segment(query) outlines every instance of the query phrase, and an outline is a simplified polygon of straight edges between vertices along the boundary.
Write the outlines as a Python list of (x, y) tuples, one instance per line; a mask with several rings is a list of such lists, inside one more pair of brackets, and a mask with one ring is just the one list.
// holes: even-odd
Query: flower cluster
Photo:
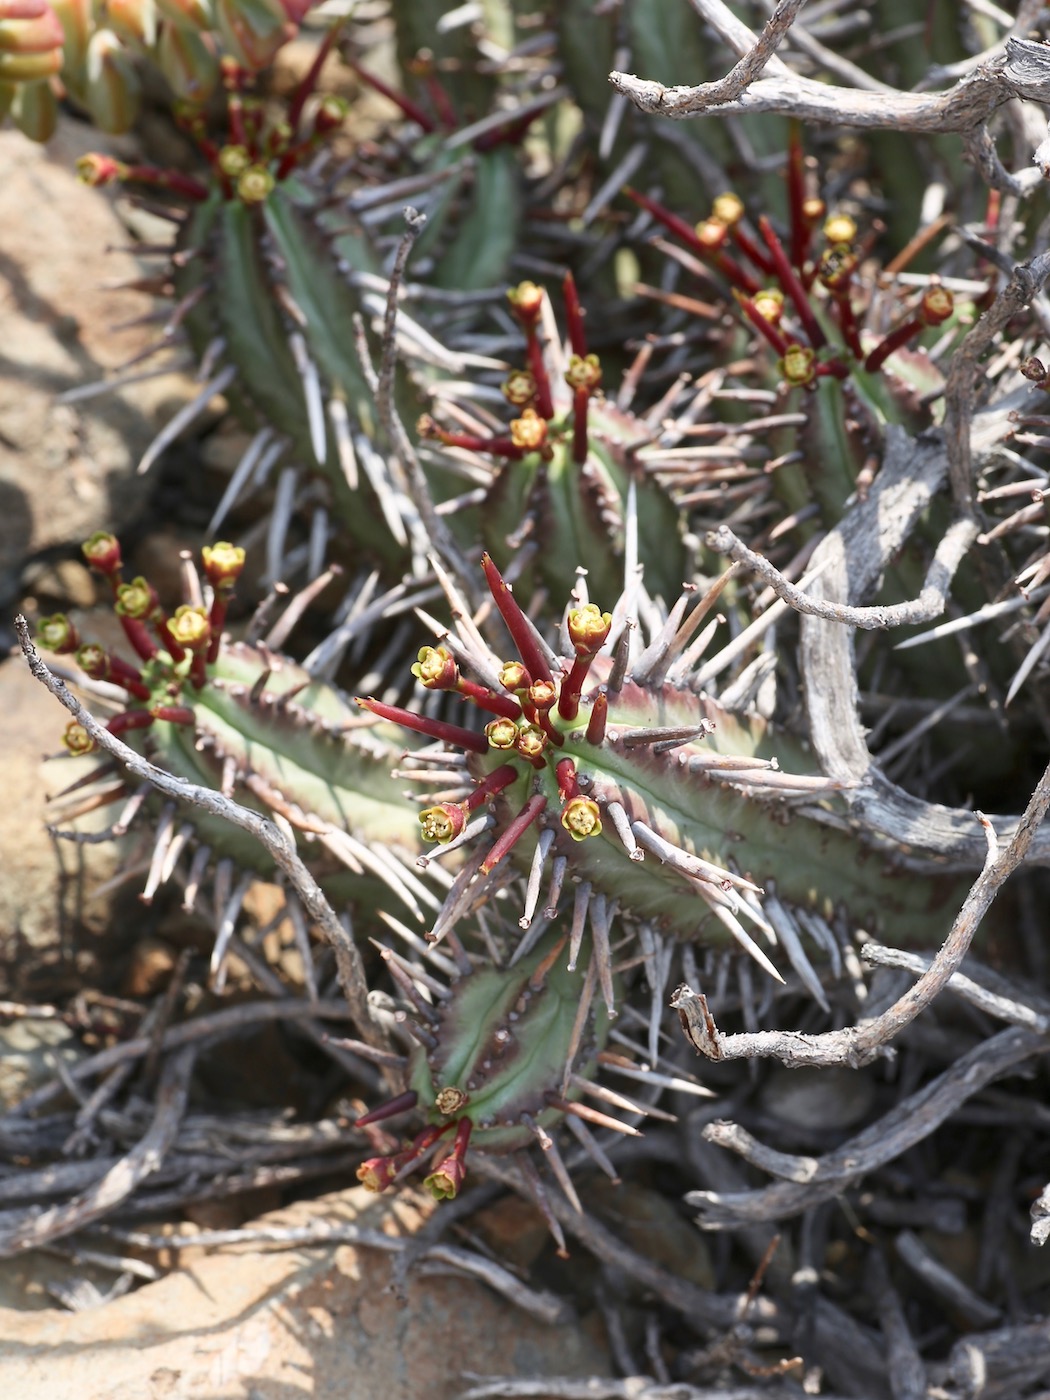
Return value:
[[(746, 229), (744, 201), (731, 192), (715, 198), (709, 215), (694, 227), (662, 204), (628, 187), (624, 193), (647, 211), (727, 283), (744, 317), (777, 354), (779, 372), (789, 386), (813, 389), (821, 377), (844, 379), (857, 369), (872, 373), (881, 369), (893, 354), (917, 339), (925, 329), (946, 323), (955, 311), (953, 293), (932, 278), (907, 316), (872, 344), (862, 344), (861, 317), (864, 302), (858, 296), (858, 273), (865, 250), (851, 215), (828, 212), (822, 199), (806, 196), (801, 145), (796, 133), (790, 145), (787, 178), (790, 227), (786, 246), (766, 215), (757, 217), (757, 239)], [(822, 226), (823, 248), (814, 248), (814, 233)], [(830, 320), (838, 328), (839, 344), (829, 339)], [(824, 291), (824, 298), (814, 296), (817, 286)]]
[[(71, 654), (89, 679), (117, 684), (137, 703), (113, 716), (106, 726), (114, 735), (150, 727), (156, 720), (188, 726), (194, 722), (194, 709), (183, 701), (185, 687), (198, 692), (206, 682), (207, 666), (217, 655), (230, 596), (244, 564), (244, 549), (222, 542), (202, 550), (204, 571), (212, 590), (211, 606), (182, 604), (170, 615), (164, 610), (152, 585), (142, 575), (125, 582), (120, 544), (114, 535), (98, 531), (83, 544), (83, 553), (91, 568), (109, 580), (115, 613), (140, 663), (136, 666), (97, 643), (83, 642), (74, 623), (63, 613), (40, 620), (37, 636), (42, 647), (59, 654)], [(95, 746), (80, 724), (70, 723), (65, 733), (65, 745), (75, 756), (91, 752)]]
[(444, 802), (426, 809), (419, 815), (424, 838), (443, 844), (461, 835), (470, 814), (483, 804), (496, 798), (531, 771), (549, 776), (548, 792), (531, 793), (496, 841), (481, 866), (483, 874), (493, 869), (555, 799), (560, 806), (560, 824), (575, 843), (602, 833), (599, 805), (580, 793), (575, 759), (563, 753), (568, 733), (583, 728), (588, 745), (601, 745), (609, 707), (600, 693), (585, 720), (580, 717), (581, 700), (593, 662), (609, 638), (613, 618), (591, 603), (569, 611), (566, 627), (576, 656), (568, 673), (555, 675), (544, 646), (492, 560), (485, 554), (482, 564), (489, 589), (518, 649), (520, 659), (504, 663), (500, 672), (501, 692), (464, 677), (447, 647), (423, 647), (412, 672), (426, 688), (457, 693), (480, 709), (494, 715), (481, 733), (370, 698), (359, 698), (359, 703), (375, 715), (480, 756), (499, 760), (462, 803)]

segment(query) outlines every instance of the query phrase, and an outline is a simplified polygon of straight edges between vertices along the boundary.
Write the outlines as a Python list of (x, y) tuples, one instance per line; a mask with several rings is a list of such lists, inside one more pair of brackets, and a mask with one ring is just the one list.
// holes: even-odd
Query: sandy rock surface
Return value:
[[(574, 1323), (556, 1325), (540, 1322), (473, 1279), (410, 1270), (403, 1286), (391, 1286), (392, 1256), (342, 1245), (263, 1252), (239, 1252), (241, 1245), (183, 1260), (183, 1269), (100, 1308), (74, 1313), (46, 1309), (26, 1313), (0, 1308), (0, 1393), (12, 1400), (66, 1396), (86, 1400), (177, 1400), (181, 1397), (222, 1400), (451, 1400), (468, 1388), (462, 1372), (521, 1376), (551, 1374), (578, 1376), (609, 1374), (609, 1361), (595, 1328)], [(343, 1221), (401, 1236), (414, 1234), (431, 1209), (413, 1194), (382, 1200), (357, 1188), (262, 1217), (257, 1227)]]
[[(131, 240), (109, 197), (76, 181), (76, 157), (100, 145), (99, 134), (66, 118), (46, 148), (30, 143), (16, 131), (0, 131), (0, 186), (3, 190), (4, 219), (0, 235), (0, 591), (9, 594), (25, 556), (79, 539), (99, 528), (121, 528), (141, 506), (150, 483), (134, 476), (135, 465), (163, 422), (187, 395), (187, 385), (176, 375), (153, 379), (117, 394), (66, 405), (55, 401), (62, 392), (97, 380), (155, 340), (160, 328), (156, 323), (113, 329), (150, 311), (150, 301), (140, 292), (107, 288), (106, 283), (142, 276), (143, 265), (124, 249)], [(163, 363), (163, 358), (141, 364), (143, 370)]]

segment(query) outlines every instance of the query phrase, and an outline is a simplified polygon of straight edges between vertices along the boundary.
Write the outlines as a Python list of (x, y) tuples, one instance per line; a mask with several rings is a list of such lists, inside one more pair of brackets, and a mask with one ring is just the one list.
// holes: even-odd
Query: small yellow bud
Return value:
[(571, 799), (566, 803), (561, 815), (561, 824), (576, 842), (601, 834), (602, 828), (599, 806), (591, 799), (579, 796)]

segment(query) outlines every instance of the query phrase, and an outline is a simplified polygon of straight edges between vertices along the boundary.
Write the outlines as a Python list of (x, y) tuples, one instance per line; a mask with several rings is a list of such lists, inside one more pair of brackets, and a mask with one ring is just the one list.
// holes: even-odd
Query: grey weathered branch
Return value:
[(334, 949), (341, 985), (352, 1015), (366, 1041), (382, 1049), (389, 1048), (385, 1031), (373, 1016), (369, 1005), (367, 981), (359, 952), (323, 892), (299, 856), (292, 839), (288, 838), (269, 820), (212, 789), (187, 782), (157, 767), (109, 732), (61, 681), (50, 671), (35, 649), (26, 619), (20, 615), (14, 620), (19, 641), (32, 674), (56, 697), (101, 749), (118, 759), (131, 774), (150, 783), (166, 795), (236, 825), (256, 838), (291, 882), (307, 910)]
[(189, 1084), (197, 1049), (188, 1045), (178, 1051), (166, 1064), (158, 1087), (153, 1119), (149, 1128), (137, 1144), (98, 1181), (81, 1195), (33, 1215), (27, 1223), (0, 1234), (0, 1258), (21, 1253), (82, 1229), (104, 1216), (132, 1194), (143, 1180), (158, 1169), (175, 1140), (187, 1104)]
[(715, 552), (725, 555), (760, 576), (782, 600), (797, 611), (845, 625), (870, 630), (922, 623), (939, 616), (943, 612), (951, 582), (963, 558), (978, 536), (978, 526), (970, 520), (963, 520), (952, 524), (938, 547), (919, 596), (908, 602), (893, 605), (858, 607), (811, 596), (791, 583), (763, 556), (750, 549), (724, 524), (706, 535), (706, 545)]
[(957, 972), (980, 923), (1005, 881), (1023, 863), (1036, 831), (1050, 807), (1050, 765), (1046, 768), (1007, 848), (998, 852), (990, 821), (977, 813), (989, 843), (986, 864), (972, 887), (942, 947), (918, 980), (882, 1014), (852, 1027), (817, 1035), (772, 1031), (721, 1035), (703, 997), (685, 986), (678, 989), (671, 1004), (680, 1012), (685, 1033), (697, 1050), (713, 1060), (772, 1056), (789, 1065), (847, 1065), (854, 1068), (869, 1062), (934, 1000)]
[[(260, 1251), (266, 1245), (289, 1249), (342, 1244), (396, 1255), (412, 1251), (415, 1241), (349, 1222), (319, 1220), (305, 1226), (262, 1225), (252, 1228), (198, 1231), (191, 1235), (154, 1235), (134, 1231), (123, 1234), (123, 1242), (137, 1249), (161, 1250), (208, 1249), (244, 1245)], [(572, 1307), (554, 1292), (529, 1287), (500, 1263), (471, 1250), (439, 1243), (420, 1251), (415, 1262), (443, 1265), (447, 1269), (479, 1278), (496, 1292), (547, 1325), (561, 1325), (572, 1318)]]
[(1050, 274), (1050, 253), (1044, 252), (1027, 263), (1018, 265), (1009, 281), (967, 334), (953, 355), (945, 389), (945, 431), (951, 487), (957, 506), (972, 518), (975, 514), (972, 433), (972, 423), (977, 400), (982, 358), (1011, 320), (1031, 303)]
[[(860, 715), (852, 631), (822, 617), (803, 614), (800, 619), (800, 665), (805, 684), (811, 739), (822, 769), (831, 779), (844, 784), (843, 799), (858, 827), (880, 845), (897, 851), (900, 862), (928, 870), (931, 855), (945, 872), (981, 868), (987, 847), (971, 811), (925, 802), (892, 783), (872, 760)], [(895, 557), (941, 488), (948, 474), (948, 458), (943, 441), (933, 434), (913, 440), (898, 427), (887, 429), (883, 464), (865, 501), (857, 501), (815, 550), (809, 569), (817, 575), (807, 591), (808, 598), (856, 606), (872, 594), (890, 560)], [(980, 449), (998, 442), (1009, 426), (1006, 414), (997, 406), (974, 417), (971, 438)], [(1050, 829), (1035, 833), (1028, 854), (1028, 861), (1050, 865)], [(1017, 828), (1017, 817), (990, 817), (999, 841), (1009, 841)], [(818, 810), (811, 814), (818, 820), (828, 819)]]
[(872, 92), (826, 84), (796, 75), (783, 62), (771, 60), (801, 5), (782, 0), (759, 37), (735, 19), (722, 0), (692, 0), (695, 9), (742, 57), (723, 79), (691, 87), (671, 86), (618, 71), (610, 74), (610, 83), (643, 111), (676, 119), (705, 114), (717, 108), (720, 115), (738, 112), (778, 112), (811, 121), (868, 128), (937, 132), (965, 132), (979, 126), (1013, 94), (1002, 77), (1006, 59), (983, 65), (943, 93)]
[[(774, 52), (789, 33), (802, 4), (781, 0), (759, 36), (734, 16), (723, 0), (690, 0), (698, 15), (740, 58), (724, 78), (694, 86), (670, 86), (620, 71), (610, 73), (610, 83), (643, 112), (678, 119), (707, 114), (728, 115), (747, 112), (779, 113), (807, 121), (844, 126), (914, 132), (957, 132), (963, 136), (968, 152), (990, 185), (1020, 195), (1040, 179), (1035, 169), (1012, 176), (1001, 166), (985, 126), (995, 111), (1016, 94), (1030, 95), (1030, 68), (1013, 47), (1009, 60), (1000, 52), (974, 63), (953, 86), (942, 92), (900, 92), (857, 75), (854, 86), (832, 85), (796, 74)], [(1024, 0), (1006, 43), (1025, 33), (1042, 7), (1040, 0)], [(815, 44), (802, 32), (797, 47), (812, 54)], [(835, 66), (840, 76), (849, 71)]]
[[(819, 1158), (796, 1158), (799, 1174), (808, 1172), (808, 1179), (783, 1180), (757, 1190), (730, 1193), (706, 1191), (689, 1192), (685, 1200), (703, 1209), (702, 1227), (712, 1229), (736, 1228), (744, 1224), (786, 1219), (838, 1195), (879, 1166), (894, 1159), (929, 1135), (967, 1100), (997, 1078), (1050, 1048), (1050, 1037), (1012, 1027), (979, 1044), (924, 1087), (833, 1152)], [(711, 1125), (704, 1134), (724, 1146), (751, 1155), (753, 1139), (734, 1125)]]

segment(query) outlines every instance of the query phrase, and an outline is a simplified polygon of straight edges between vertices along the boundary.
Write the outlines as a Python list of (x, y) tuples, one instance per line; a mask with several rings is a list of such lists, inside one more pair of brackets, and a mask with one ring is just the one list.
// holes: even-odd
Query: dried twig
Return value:
[(900, 1297), (892, 1285), (884, 1257), (880, 1251), (874, 1250), (868, 1260), (869, 1281), (874, 1297), (875, 1306), (887, 1347), (887, 1361), (894, 1400), (925, 1400), (927, 1393), (927, 1381), (925, 1368), (906, 1321)]
[[(352, 1018), (353, 1012), (341, 1001), (288, 1000), (252, 1002), (197, 1016), (168, 1030), (161, 1041), (161, 1052), (169, 1052), (187, 1045), (220, 1041), (263, 1022), (287, 1019), (312, 1019), (344, 1020)], [(117, 1067), (149, 1055), (154, 1043), (152, 1034), (145, 1034), (109, 1047), (68, 1067), (68, 1076), (75, 1083), (95, 1077)], [(1, 1119), (0, 1123), (23, 1120), (63, 1095), (64, 1087), (60, 1081), (52, 1080), (30, 1093)]]
[(37, 1214), (28, 1222), (0, 1235), (0, 1258), (26, 1251), (81, 1229), (106, 1215), (135, 1191), (142, 1181), (159, 1167), (175, 1139), (187, 1102), (189, 1083), (196, 1055), (195, 1047), (184, 1047), (166, 1063), (158, 1088), (154, 1117), (149, 1129), (132, 1150), (106, 1173), (100, 1181), (78, 1197)]
[(969, 1288), (942, 1263), (934, 1257), (920, 1238), (912, 1230), (903, 1230), (897, 1235), (895, 1243), (896, 1253), (903, 1263), (917, 1275), (930, 1290), (944, 1299), (950, 1307), (972, 1326), (989, 1327), (999, 1321), (1001, 1314), (999, 1309), (991, 1305)]
[(14, 619), (19, 641), (32, 674), (53, 694), (98, 745), (121, 762), (135, 777), (148, 781), (165, 794), (234, 824), (254, 836), (292, 883), (307, 910), (334, 949), (341, 985), (355, 1022), (366, 1041), (383, 1049), (390, 1048), (385, 1030), (373, 1016), (368, 1000), (368, 987), (359, 951), (341, 924), (333, 908), (296, 851), (294, 843), (269, 820), (213, 790), (180, 779), (149, 762), (101, 725), (59, 678), (53, 675), (37, 653), (25, 618), (20, 615)]
[(1023, 862), (1036, 831), (1050, 807), (1050, 766), (1046, 767), (1014, 835), (1006, 849), (998, 853), (991, 823), (981, 814), (975, 814), (990, 841), (985, 866), (972, 887), (941, 949), (916, 983), (879, 1016), (853, 1027), (814, 1036), (782, 1031), (759, 1032), (725, 1036), (718, 1031), (704, 998), (685, 986), (678, 988), (670, 1005), (678, 1010), (687, 1037), (697, 1050), (714, 1060), (773, 1056), (790, 1065), (807, 1064), (860, 1066), (870, 1061), (934, 1000), (960, 966), (977, 928), (1005, 881)]
[(397, 304), (406, 266), (416, 239), (426, 225), (426, 216), (408, 205), (403, 212), (406, 228), (398, 247), (387, 290), (382, 343), (382, 354), (377, 393), (380, 421), (390, 444), (404, 468), (406, 489), (427, 533), (430, 542), (448, 568), (453, 569), (476, 609), (478, 601), (473, 581), (474, 571), (468, 566), (461, 550), (444, 517), (437, 512), (426, 477), (415, 449), (402, 421), (396, 404)]
[(701, 1227), (713, 1229), (737, 1228), (740, 1224), (787, 1219), (839, 1194), (871, 1171), (898, 1156), (930, 1134), (964, 1102), (997, 1077), (1050, 1048), (1050, 1037), (1010, 1028), (981, 1043), (952, 1063), (943, 1073), (842, 1146), (820, 1158), (792, 1158), (785, 1154), (772, 1154), (736, 1124), (710, 1125), (704, 1135), (764, 1167), (776, 1165), (782, 1174), (790, 1169), (795, 1177), (758, 1190), (732, 1193), (701, 1191), (689, 1193), (687, 1201), (702, 1208)]
[[(997, 991), (960, 972), (954, 972), (945, 985), (946, 989), (959, 995), (987, 1014), (1011, 1024), (1022, 1026), (1041, 1034), (1050, 1031), (1050, 1013), (1039, 1010), (1020, 999), (1023, 994), (1018, 988), (1015, 996), (1006, 995), (1002, 990)], [(921, 975), (926, 973), (932, 965), (933, 960), (930, 956), (917, 954), (869, 943), (860, 950), (862, 959), (872, 965), (898, 968)]]
[[(695, 1386), (680, 1382), (664, 1384), (645, 1376), (630, 1376), (618, 1380), (605, 1377), (574, 1378), (560, 1377), (515, 1378), (478, 1375), (464, 1371), (464, 1377), (476, 1383), (462, 1394), (461, 1400), (495, 1400), (500, 1397), (510, 1400), (646, 1400), (798, 1400), (802, 1392), (795, 1386), (763, 1385)], [(837, 1400), (834, 1395), (823, 1391), (823, 1400)]]
[(1041, 289), (1050, 272), (1050, 252), (1045, 252), (1014, 269), (1012, 277), (954, 351), (945, 388), (945, 434), (949, 463), (949, 476), (956, 505), (970, 518), (976, 518), (971, 435), (982, 358), (1013, 317), (1029, 305)]
[(720, 115), (742, 112), (776, 112), (809, 121), (896, 131), (968, 132), (980, 127), (1013, 94), (1003, 78), (1004, 58), (981, 66), (943, 93), (872, 92), (831, 85), (798, 76), (771, 55), (801, 6), (782, 0), (759, 37), (735, 18), (723, 0), (690, 0), (696, 10), (742, 58), (726, 78), (692, 87), (670, 86), (617, 71), (610, 74), (611, 84), (644, 112), (679, 119), (715, 111)]
[[(860, 714), (852, 631), (819, 617), (804, 613), (800, 619), (800, 666), (804, 677), (812, 743), (823, 772), (844, 786), (842, 795), (859, 830), (870, 833), (874, 843), (896, 851), (902, 865), (912, 861), (928, 874), (932, 854), (945, 873), (982, 866), (988, 845), (969, 810), (955, 810), (917, 798), (888, 780), (869, 753)], [(807, 596), (850, 605), (860, 604), (871, 594), (890, 559), (896, 555), (948, 476), (948, 459), (944, 447), (931, 435), (912, 440), (899, 428), (887, 429), (883, 465), (866, 499), (855, 503), (814, 552), (811, 568), (814, 579)], [(989, 446), (999, 441), (1010, 425), (997, 406), (973, 421), (974, 438)], [(1027, 856), (1031, 862), (1050, 864), (1050, 829), (1035, 833)], [(998, 840), (1010, 840), (1017, 829), (1017, 817), (991, 817)], [(820, 811), (809, 814), (821, 821)]]
[[(266, 1226), (259, 1228), (201, 1231), (188, 1235), (154, 1236), (140, 1232), (117, 1232), (117, 1239), (138, 1249), (176, 1250), (247, 1245), (255, 1249), (270, 1245), (281, 1248), (344, 1244), (396, 1254), (411, 1250), (416, 1242), (350, 1223), (318, 1221), (306, 1226)], [(517, 1306), (549, 1325), (561, 1325), (572, 1318), (572, 1310), (566, 1302), (551, 1292), (529, 1288), (511, 1272), (492, 1260), (461, 1247), (437, 1244), (419, 1253), (419, 1261), (437, 1263), (478, 1278)]]
[(979, 527), (971, 520), (959, 520), (950, 527), (938, 547), (919, 596), (911, 601), (893, 605), (857, 607), (811, 596), (791, 583), (761, 555), (749, 549), (728, 526), (723, 525), (707, 534), (706, 545), (715, 552), (725, 555), (759, 575), (779, 597), (797, 611), (849, 626), (870, 630), (922, 623), (933, 619), (943, 612), (951, 582), (962, 560), (977, 537)]

